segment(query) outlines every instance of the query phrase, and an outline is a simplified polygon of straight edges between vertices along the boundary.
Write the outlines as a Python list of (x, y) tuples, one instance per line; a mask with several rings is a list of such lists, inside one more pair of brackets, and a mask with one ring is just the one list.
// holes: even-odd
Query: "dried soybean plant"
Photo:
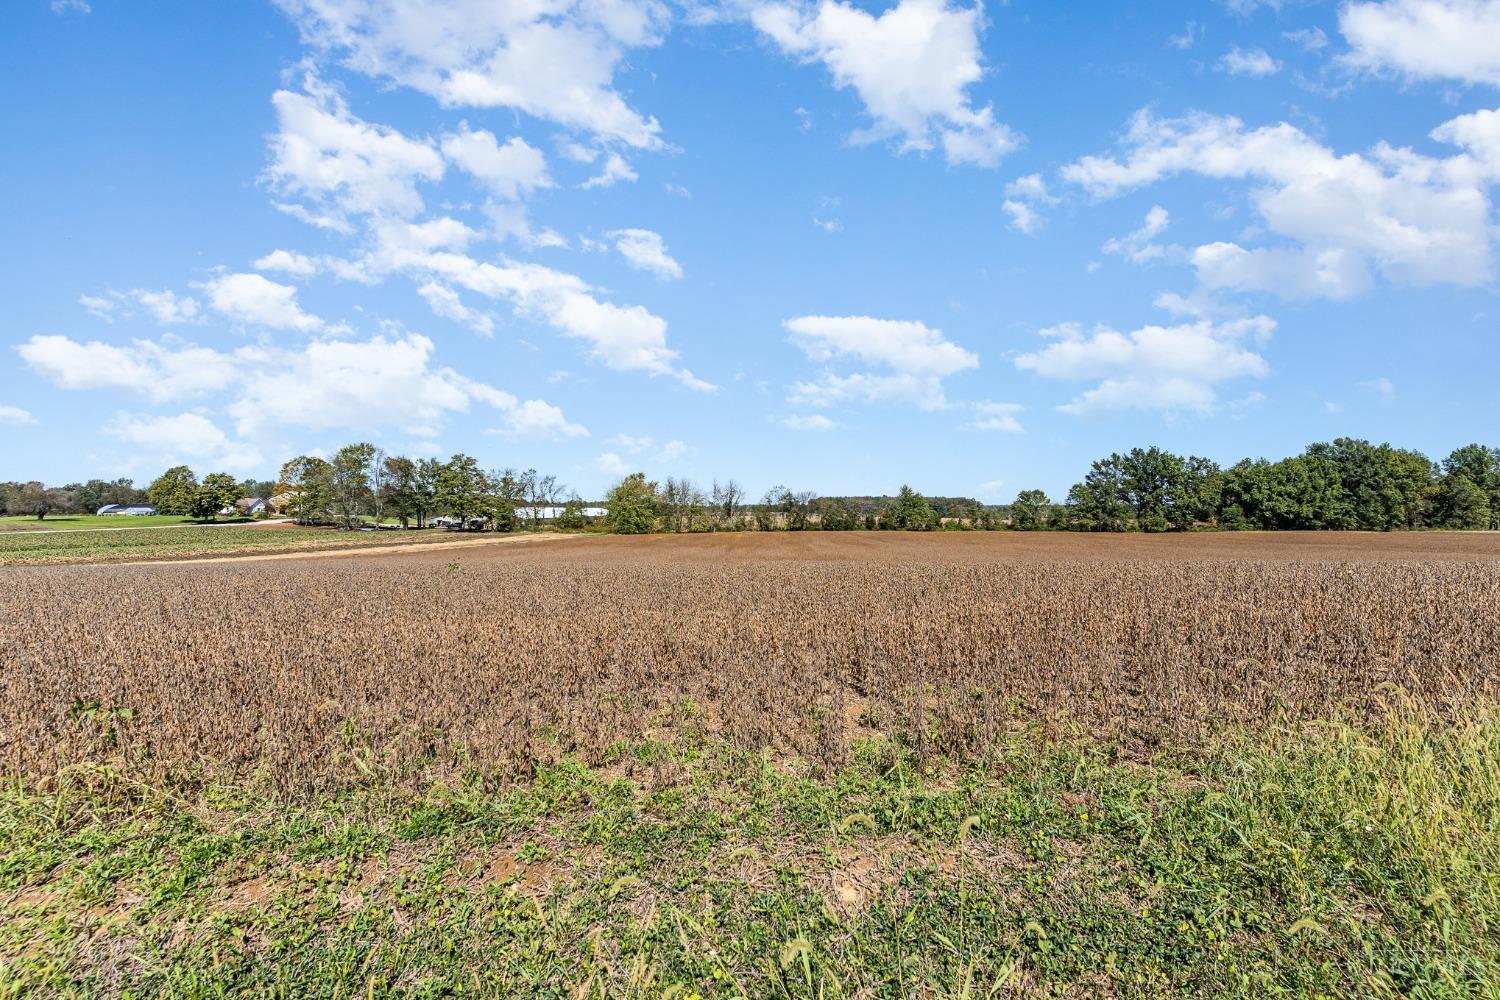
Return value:
[(498, 782), (528, 775), (537, 762), (570, 753), (599, 764), (620, 744), (698, 734), (803, 757), (828, 770), (846, 761), (851, 738), (885, 729), (922, 756), (973, 759), (1013, 725), (1082, 727), (1146, 744), (1224, 720), (1321, 713), (1336, 705), (1369, 703), (1382, 684), (1397, 684), (1430, 704), (1495, 692), (1500, 679), (1500, 563), (1402, 560), (1355, 563), (1238, 560), (973, 562), (920, 560), (683, 559), (659, 544), (487, 559), (465, 556), (462, 574), (419, 559), (264, 564), (11, 570), (0, 606), (0, 771), (39, 779), (82, 761), (106, 761), (153, 781), (256, 783), (292, 797), (364, 782), (410, 784), (467, 774)]

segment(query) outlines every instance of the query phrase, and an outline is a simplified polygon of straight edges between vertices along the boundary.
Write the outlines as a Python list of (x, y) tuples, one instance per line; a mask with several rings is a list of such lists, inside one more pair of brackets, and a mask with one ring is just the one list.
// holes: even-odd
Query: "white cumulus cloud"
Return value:
[(1163, 256), (1166, 248), (1153, 242), (1154, 238), (1164, 232), (1170, 221), (1169, 212), (1158, 204), (1149, 210), (1141, 227), (1123, 237), (1110, 239), (1101, 246), (1102, 252), (1123, 256), (1135, 263), (1145, 263)]
[(893, 139), (902, 151), (940, 149), (949, 163), (992, 167), (1019, 145), (1019, 138), (994, 116), (991, 106), (975, 107), (967, 91), (984, 76), (979, 38), (983, 8), (954, 5), (942, 0), (902, 0), (877, 15), (840, 0), (824, 0), (820, 3), (766, 3), (752, 9), (752, 23), (790, 56), (825, 64), (839, 89), (851, 89), (860, 97), (873, 123), (850, 137), (855, 143)]
[(100, 428), (105, 434), (138, 447), (160, 464), (206, 464), (209, 471), (254, 472), (263, 465), (263, 456), (255, 446), (233, 440), (213, 422), (202, 414), (189, 412), (170, 416), (160, 416), (120, 413)]
[(34, 371), (63, 389), (124, 389), (158, 402), (198, 397), (227, 388), (237, 378), (233, 357), (210, 349), (187, 345), (164, 345), (154, 341), (136, 340), (122, 347), (97, 341), (79, 342), (60, 335), (34, 335), (15, 349)]
[(1207, 286), (1268, 291), (1284, 296), (1351, 297), (1366, 289), (1377, 274), (1394, 283), (1418, 286), (1438, 284), (1484, 285), (1494, 278), (1494, 232), (1488, 188), (1500, 175), (1500, 130), (1488, 111), (1459, 117), (1434, 129), (1432, 138), (1461, 146), (1465, 152), (1443, 159), (1381, 144), (1367, 153), (1338, 154), (1288, 123), (1248, 130), (1237, 118), (1199, 114), (1160, 120), (1143, 111), (1133, 118), (1120, 156), (1087, 156), (1063, 168), (1063, 176), (1103, 199), (1183, 173), (1253, 183), (1249, 196), (1269, 234), (1281, 242), (1253, 248), (1222, 240), (1196, 248), (1189, 257)]
[(781, 418), (780, 423), (789, 429), (804, 431), (825, 432), (833, 429), (836, 425), (834, 421), (822, 414), (814, 414), (802, 415), (794, 414)]
[(297, 301), (297, 289), (293, 286), (273, 282), (259, 274), (246, 272), (221, 275), (200, 284), (214, 310), (232, 320), (246, 325), (311, 332), (323, 327), (322, 320), (302, 310)]
[(969, 429), (984, 432), (1023, 433), (1024, 429), (1016, 417), (1024, 408), (1021, 404), (991, 401), (980, 401), (969, 404), (973, 416), (965, 426)]
[(928, 327), (920, 321), (888, 320), (865, 316), (826, 316), (810, 315), (787, 320), (783, 325), (791, 334), (791, 340), (815, 361), (827, 361), (839, 356), (856, 358), (864, 362), (884, 365), (904, 374), (942, 377), (979, 365), (978, 356), (947, 340), (939, 330)]
[(860, 363), (890, 369), (891, 374), (863, 371), (844, 374), (829, 371), (816, 381), (794, 382), (787, 400), (793, 405), (825, 407), (845, 402), (868, 403), (905, 402), (926, 409), (939, 409), (947, 405), (942, 379), (978, 365), (978, 357), (919, 321), (889, 320), (865, 316), (825, 316), (811, 315), (784, 321), (792, 342), (814, 361), (828, 363), (839, 361)]
[(1500, 85), (1500, 0), (1386, 0), (1344, 4), (1339, 13), (1339, 26), (1351, 48), (1344, 58), (1348, 64), (1365, 70), (1390, 72), (1411, 78), (1456, 80), (1468, 83)]
[(610, 476), (623, 477), (633, 471), (630, 465), (615, 452), (605, 452), (596, 456), (593, 463), (596, 468)]
[(669, 21), (669, 8), (658, 0), (547, 0), (543, 2), (500, 2), (482, 0), (276, 0), (295, 21), (307, 42), (365, 75), (386, 78), (431, 95), (445, 105), (512, 109), (639, 149), (662, 146), (657, 121), (632, 109), (614, 87), (614, 76), (629, 50), (657, 45)]
[(440, 180), (445, 168), (443, 157), (431, 141), (411, 138), (390, 127), (366, 122), (353, 115), (342, 97), (310, 74), (304, 82), (305, 92), (278, 90), (272, 95), (280, 130), (271, 137), (272, 160), (265, 175), (276, 189), (289, 196), (306, 198), (314, 207), (297, 212), (304, 220), (330, 228), (347, 228), (348, 214), (372, 214), (411, 217), (421, 212), (425, 204), (417, 189), (418, 182)]
[(620, 306), (600, 300), (589, 285), (579, 277), (537, 264), (512, 262), (494, 263), (477, 261), (465, 255), (446, 251), (413, 255), (406, 263), (409, 268), (442, 278), (447, 283), (492, 298), (509, 300), (518, 312), (541, 319), (564, 335), (588, 343), (591, 355), (609, 368), (669, 376), (698, 391), (712, 391), (716, 387), (677, 364), (678, 354), (666, 344), (666, 321), (640, 306)]
[(306, 255), (282, 249), (278, 249), (255, 260), (252, 265), (257, 270), (283, 273), (298, 277), (308, 277), (318, 273), (322, 269), (319, 261)]
[(519, 435), (570, 437), (586, 435), (586, 429), (567, 420), (558, 408), (541, 400), (526, 400), (433, 363), (435, 344), (420, 334), (395, 333), (362, 339), (332, 338), (312, 341), (292, 350), (248, 345), (229, 352), (176, 342), (134, 341), (123, 347), (96, 342), (80, 343), (61, 336), (34, 336), (17, 350), (31, 369), (65, 390), (116, 389), (132, 392), (156, 403), (191, 401), (219, 410), (241, 439), (258, 439), (273, 431), (346, 429), (365, 433), (388, 429), (421, 435), (435, 434), (450, 416), (467, 413), (478, 403), (497, 411), (506, 431)]
[(1208, 320), (1169, 326), (1149, 325), (1127, 333), (1102, 325), (1087, 333), (1077, 324), (1065, 324), (1042, 332), (1049, 342), (1042, 349), (1017, 356), (1016, 366), (1048, 379), (1098, 383), (1058, 409), (1075, 414), (1117, 410), (1210, 411), (1220, 404), (1216, 387), (1225, 382), (1248, 377), (1262, 378), (1270, 372), (1264, 358), (1246, 345), (1267, 339), (1275, 328), (1275, 322), (1264, 315), (1218, 323)]
[(465, 306), (459, 296), (453, 289), (438, 282), (427, 282), (418, 289), (419, 295), (425, 300), (436, 315), (459, 322), (486, 336), (493, 334), (494, 323), (490, 316)]
[(513, 137), (501, 144), (493, 133), (483, 130), (470, 131), (465, 126), (461, 131), (445, 135), (442, 140), (442, 152), (449, 160), (480, 181), (487, 189), (500, 198), (512, 200), (525, 196), (535, 189), (553, 186), (543, 153), (519, 137)]
[(600, 172), (579, 185), (583, 189), (609, 188), (620, 182), (630, 183), (638, 180), (638, 174), (624, 157), (617, 153), (609, 153)]
[(35, 417), (28, 411), (20, 407), (9, 405), (0, 405), (0, 424), (27, 425), (36, 423)]
[(1270, 76), (1279, 72), (1281, 65), (1263, 49), (1243, 49), (1236, 46), (1224, 54), (1218, 65), (1221, 70), (1231, 75), (1261, 77)]
[(665, 280), (681, 279), (683, 270), (679, 263), (671, 257), (660, 234), (650, 230), (634, 228), (609, 231), (606, 236), (615, 240), (616, 249), (632, 267), (650, 272)]

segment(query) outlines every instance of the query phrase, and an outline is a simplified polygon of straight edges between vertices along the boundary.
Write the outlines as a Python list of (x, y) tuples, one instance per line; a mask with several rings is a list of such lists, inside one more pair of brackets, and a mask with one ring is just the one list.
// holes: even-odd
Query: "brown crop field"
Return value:
[(545, 545), (489, 544), (325, 557), (5, 568), (0, 618), (0, 995), (564, 996), (569, 997), (1378, 996), (1495, 997), (1500, 964), (1500, 534), (1122, 536), (832, 533), (558, 538)]
[(1392, 684), (1435, 706), (1492, 692), (1500, 678), (1500, 542), (1493, 535), (1311, 536), (850, 535), (832, 534), (576, 539), (538, 548), (476, 545), (433, 553), (272, 564), (14, 569), (0, 611), (7, 624), (0, 698), (0, 763), (16, 774), (44, 775), (67, 763), (107, 754), (155, 777), (259, 777), (287, 796), (327, 789), (359, 775), (351, 746), (380, 758), (391, 772), (424, 780), (461, 768), (496, 777), (530, 772), (536, 761), (572, 751), (594, 761), (611, 745), (685, 723), (680, 706), (695, 705), (695, 722), (744, 745), (800, 754), (830, 769), (845, 759), (849, 737), (868, 727), (914, 740), (919, 753), (970, 759), (1015, 725), (1081, 726), (1148, 744), (1213, 723), (1362, 706)]

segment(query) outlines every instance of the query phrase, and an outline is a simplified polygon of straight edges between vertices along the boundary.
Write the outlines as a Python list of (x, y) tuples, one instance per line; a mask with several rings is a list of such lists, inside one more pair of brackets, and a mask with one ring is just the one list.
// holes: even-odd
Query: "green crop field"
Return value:
[(111, 562), (251, 552), (295, 551), (325, 548), (348, 548), (379, 544), (404, 544), (436, 540), (445, 536), (438, 532), (343, 532), (328, 528), (305, 528), (289, 526), (232, 525), (218, 527), (182, 526), (123, 531), (97, 530), (50, 533), (20, 532), (0, 534), (0, 565), (70, 562)]
[(0, 532), (25, 531), (48, 531), (94, 529), (135, 529), (190, 524), (195, 523), (192, 519), (177, 515), (157, 515), (136, 517), (83, 515), (60, 515), (39, 519), (29, 516), (16, 516), (0, 517)]

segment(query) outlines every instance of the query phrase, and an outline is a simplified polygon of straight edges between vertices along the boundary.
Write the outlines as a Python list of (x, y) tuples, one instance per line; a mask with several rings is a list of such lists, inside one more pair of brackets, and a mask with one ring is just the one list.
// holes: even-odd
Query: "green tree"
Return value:
[(935, 530), (938, 523), (938, 517), (925, 497), (915, 491), (907, 485), (903, 485), (891, 507), (888, 519), (892, 528), (896, 530), (919, 531)]
[(350, 528), (358, 516), (370, 510), (373, 497), (371, 471), (376, 455), (376, 448), (368, 443), (356, 443), (340, 448), (329, 462), (329, 482), (331, 510), (345, 528)]
[(587, 519), (584, 513), (584, 501), (574, 492), (566, 500), (561, 511), (556, 519), (556, 526), (563, 530), (581, 530), (587, 526)]
[(755, 509), (754, 514), (757, 529), (762, 531), (779, 530), (786, 527), (789, 516), (788, 512), (792, 502), (791, 490), (779, 484), (768, 489), (762, 498), (760, 505)]
[(30, 482), (17, 485), (10, 491), (6, 501), (6, 510), (9, 514), (21, 516), (33, 516), (43, 521), (48, 514), (70, 512), (74, 507), (72, 495), (63, 489), (45, 487), (41, 482)]
[(647, 480), (643, 471), (628, 475), (608, 492), (605, 502), (608, 512), (608, 522), (612, 530), (619, 534), (647, 534), (655, 529), (657, 513), (657, 488), (655, 483)]
[(147, 491), (151, 502), (161, 513), (183, 515), (190, 515), (196, 505), (198, 486), (197, 477), (188, 466), (181, 465), (169, 469), (154, 481)]
[(1130, 525), (1131, 509), (1123, 500), (1124, 480), (1120, 456), (1116, 454), (1105, 459), (1094, 462), (1084, 480), (1071, 488), (1067, 498), (1068, 526), (1075, 530), (1098, 531), (1126, 531)]
[(1386, 444), (1376, 446), (1365, 440), (1339, 438), (1330, 443), (1316, 443), (1305, 451), (1308, 456), (1330, 462), (1337, 471), (1342, 493), (1342, 506), (1347, 512), (1347, 523), (1334, 526), (1380, 531), (1419, 526), (1427, 519), (1436, 470), (1432, 462), (1418, 452), (1398, 449)]
[(1037, 489), (1020, 491), (1011, 507), (1012, 527), (1018, 530), (1033, 531), (1042, 529), (1045, 525), (1051, 509), (1051, 502), (1044, 491)]
[(126, 505), (145, 501), (146, 497), (143, 491), (135, 489), (131, 479), (122, 478), (112, 481), (93, 479), (81, 484), (71, 484), (62, 488), (72, 494), (76, 508), (81, 512), (94, 513), (101, 507), (112, 504)]
[(492, 529), (502, 532), (513, 532), (518, 524), (517, 511), (523, 507), (533, 486), (531, 478), (534, 474), (529, 470), (523, 473), (509, 467), (490, 475), (490, 495), (489, 513), (492, 519)]
[(427, 519), (434, 509), (437, 473), (442, 464), (433, 459), (413, 460), (400, 455), (382, 458), (379, 490), (381, 506), (408, 528), (413, 520), (418, 528), (425, 528)]
[(241, 498), (257, 498), (266, 499), (272, 496), (276, 491), (276, 483), (269, 481), (263, 481), (246, 478), (237, 483)]
[(312, 456), (298, 456), (285, 463), (280, 472), (277, 493), (286, 496), (286, 512), (301, 522), (314, 522), (325, 516), (329, 510), (332, 500), (331, 478), (332, 472), (330, 464), (323, 459)]
[(465, 523), (472, 518), (485, 515), (490, 508), (490, 480), (479, 467), (476, 459), (461, 453), (453, 456), (437, 470), (435, 498), (436, 509), (443, 510)]
[(437, 478), (444, 464), (433, 458), (426, 458), (416, 462), (416, 471), (412, 486), (414, 506), (419, 527), (425, 527), (427, 518), (437, 509)]
[[(1444, 525), (1454, 527), (1480, 527), (1480, 521), (1488, 521), (1481, 527), (1500, 527), (1500, 449), (1488, 448), (1478, 444), (1470, 444), (1457, 449), (1442, 461), (1443, 479), (1438, 493), (1437, 504), (1439, 516)], [(1482, 505), (1487, 510), (1488, 518), (1481, 518), (1479, 509)], [(1481, 506), (1479, 501), (1480, 493), (1486, 498)], [(1463, 487), (1464, 481), (1474, 488)]]
[(417, 463), (403, 456), (388, 456), (383, 459), (380, 489), (380, 504), (402, 523), (402, 527), (409, 527), (412, 520), (420, 517), (422, 513), (416, 493)]
[(1263, 460), (1244, 460), (1226, 471), (1222, 478), (1220, 505), (1223, 514), (1220, 521), (1227, 527), (1244, 527), (1268, 530), (1310, 530), (1343, 529), (1354, 526), (1354, 518), (1343, 492), (1342, 482), (1337, 467), (1327, 457), (1305, 454), (1273, 463)]
[(817, 496), (815, 492), (803, 490), (799, 491), (784, 490), (779, 499), (779, 510), (784, 515), (787, 528), (792, 531), (803, 531), (816, 526), (810, 518)]
[(1216, 463), (1208, 459), (1196, 456), (1190, 456), (1182, 462), (1183, 477), (1169, 519), (1178, 530), (1191, 529), (1195, 523), (1216, 523), (1221, 509), (1224, 473)]
[(1447, 478), (1442, 486), (1442, 522), (1444, 527), (1463, 530), (1487, 530), (1494, 526), (1490, 495), (1482, 488), (1460, 473)]
[(220, 472), (206, 475), (197, 488), (189, 514), (198, 520), (210, 520), (226, 509), (232, 510), (236, 501), (242, 497), (238, 482), (229, 474)]
[(837, 498), (823, 498), (815, 503), (815, 511), (818, 515), (822, 530), (839, 531), (855, 530), (856, 519), (853, 511), (845, 501)]
[(738, 482), (732, 478), (721, 485), (716, 478), (711, 485), (710, 502), (712, 509), (712, 522), (715, 529), (738, 526), (740, 515), (740, 508), (745, 499), (745, 492)]

